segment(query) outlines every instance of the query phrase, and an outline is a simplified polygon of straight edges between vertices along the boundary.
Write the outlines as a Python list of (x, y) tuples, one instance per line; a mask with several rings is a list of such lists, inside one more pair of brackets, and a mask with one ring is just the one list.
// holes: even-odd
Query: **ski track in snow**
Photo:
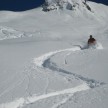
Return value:
[(73, 95), (72, 93), (71, 95), (69, 95), (65, 98), (64, 98), (59, 102), (55, 104), (54, 104), (52, 108), (58, 108), (66, 103)]
[[(68, 63), (66, 61), (66, 57), (67, 56), (70, 55), (71, 51), (81, 51), (81, 48), (77, 46), (77, 47), (70, 48), (62, 50), (60, 50), (52, 52), (47, 53), (39, 57), (34, 59), (34, 64), (35, 62), (36, 67), (45, 69), (46, 68), (47, 68), (53, 71), (57, 71), (59, 73), (67, 74), (72, 75), (77, 79), (81, 80), (86, 83), (87, 83), (90, 88), (93, 88), (104, 84), (104, 82), (99, 82), (93, 79), (86, 78), (80, 75), (67, 71), (58, 67), (52, 64), (55, 64), (51, 62), (50, 59), (51, 57), (59, 53), (65, 52), (69, 52), (67, 54), (65, 57), (65, 63)], [(101, 46), (97, 47), (97, 49), (103, 49), (99, 47)]]
[[(61, 101), (62, 102), (59, 102), (53, 106), (52, 107), (52, 108), (56, 108), (62, 105), (63, 104), (65, 104), (68, 100), (74, 93), (84, 91), (89, 89), (92, 88), (96, 87), (98, 84), (98, 86), (104, 84), (102, 83), (97, 82), (94, 80), (89, 79), (82, 77), (82, 76), (71, 73), (74, 77), (76, 77), (84, 82), (83, 83), (83, 84), (80, 85), (75, 87), (66, 89), (59, 91), (57, 91), (49, 93), (43, 94), (38, 96), (34, 94), (34, 95), (24, 98), (23, 97), (15, 100), (11, 102), (7, 103), (4, 103), (0, 105), (0, 108), (21, 108), (25, 106), (36, 102), (40, 100), (46, 99), (52, 97), (61, 95), (65, 95), (68, 94), (69, 96)], [(70, 48), (62, 50), (54, 51), (55, 52), (50, 52), (39, 57), (35, 58), (33, 62), (34, 62), (37, 68), (42, 68), (44, 70), (45, 68), (49, 68), (51, 71), (51, 68), (53, 72), (54, 71), (50, 66), (50, 64), (45, 65), (46, 63), (50, 63), (47, 61), (53, 56), (56, 54), (64, 52), (79, 51), (82, 49), (78, 47), (73, 47), (75, 48)], [(67, 74), (65, 70), (61, 69), (60, 68), (56, 70), (57, 67), (54, 67), (56, 71), (61, 72), (65, 72), (63, 73)], [(88, 83), (88, 82), (91, 84), (90, 86)], [(70, 53), (67, 54), (67, 55), (68, 56)]]
[(76, 48), (70, 48), (62, 50), (59, 50), (52, 52), (47, 53), (39, 57), (34, 59), (34, 62), (37, 67), (41, 68), (45, 67), (42, 65), (51, 57), (58, 53), (64, 52), (67, 51), (75, 51), (82, 50), (78, 47), (74, 47)]
[[(5, 103), (0, 105), (0, 108), (20, 108), (25, 106), (29, 104), (31, 104), (37, 101), (45, 99), (56, 96), (68, 94), (74, 94), (74, 93), (82, 91), (87, 90), (89, 89), (88, 85), (85, 83), (76, 87), (67, 89), (60, 91), (53, 92), (51, 93), (45, 94), (38, 96), (33, 95), (33, 96), (25, 98), (16, 99), (15, 101), (9, 103)], [(63, 103), (66, 101), (61, 102)]]

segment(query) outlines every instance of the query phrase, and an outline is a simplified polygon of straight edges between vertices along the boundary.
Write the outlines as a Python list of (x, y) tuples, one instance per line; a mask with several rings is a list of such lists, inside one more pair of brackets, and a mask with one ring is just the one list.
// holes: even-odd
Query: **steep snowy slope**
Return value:
[[(49, 12), (46, 12), (42, 11), (42, 8), (40, 8), (24, 12), (19, 13), (7, 12), (7, 15), (6, 12), (0, 12), (0, 19), (1, 23), (0, 23), (3, 28), (3, 26), (7, 27), (6, 26), (17, 30), (20, 31), (32, 34), (33, 36), (38, 37), (40, 38), (41, 36), (44, 37), (40, 39), (42, 39), (47, 37), (56, 38), (63, 38), (61, 37), (71, 38), (70, 34), (77, 38), (79, 36), (74, 36), (76, 35), (83, 36), (87, 35), (87, 36), (93, 32), (97, 30), (94, 30), (99, 28), (100, 27), (104, 27), (106, 23), (107, 19), (108, 12), (107, 10), (107, 6), (106, 6), (99, 4), (99, 5), (95, 3), (87, 2), (90, 6), (93, 11), (93, 12), (88, 11), (86, 10), (81, 11), (81, 9), (75, 10), (77, 11), (66, 10), (62, 11), (62, 10), (57, 11), (57, 10)], [(80, 34), (76, 31), (82, 31), (82, 33)], [(88, 30), (86, 31), (85, 29), (87, 26)], [(74, 26), (75, 24), (75, 28)], [(98, 28), (97, 27), (98, 24)], [(84, 29), (84, 33), (83, 31)], [(3, 14), (4, 13), (6, 14)]]
[[(49, 9), (49, 7), (55, 6), (58, 8), (51, 11), (44, 11), (42, 7), (35, 9), (27, 11), (21, 12), (12, 12), (0, 11), (0, 108), (73, 108), (107, 108), (108, 104), (108, 71), (107, 65), (108, 63), (108, 18), (108, 6), (91, 2), (86, 2), (82, 0), (52, 0), (47, 0), (48, 4), (45, 4), (45, 9)], [(91, 33), (102, 46), (100, 50), (99, 48), (93, 49), (87, 49), (87, 41)], [(86, 7), (87, 6), (91, 7), (91, 11)], [(61, 1), (64, 3), (60, 5)], [(69, 9), (71, 5), (72, 9)]]
[(84, 8), (89, 10), (90, 12), (91, 10), (91, 9), (89, 5), (87, 4), (86, 0), (46, 0), (44, 7), (43, 5), (43, 10), (46, 11), (48, 11), (58, 9), (62, 9), (75, 10), (81, 8), (79, 9), (83, 9)]

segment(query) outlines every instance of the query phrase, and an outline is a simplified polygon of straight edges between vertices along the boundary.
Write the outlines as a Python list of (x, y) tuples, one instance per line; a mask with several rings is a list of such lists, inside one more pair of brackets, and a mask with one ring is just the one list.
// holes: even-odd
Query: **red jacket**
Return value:
[(91, 38), (88, 40), (88, 44), (91, 44), (96, 42), (97, 41), (93, 38)]

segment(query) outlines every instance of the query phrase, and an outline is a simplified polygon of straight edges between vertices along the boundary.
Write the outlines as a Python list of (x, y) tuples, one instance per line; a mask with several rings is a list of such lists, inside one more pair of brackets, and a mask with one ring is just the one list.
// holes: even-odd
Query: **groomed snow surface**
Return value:
[[(85, 9), (77, 8), (77, 10), (55, 10), (47, 12), (42, 11), (42, 7), (35, 9), (23, 12), (12, 12), (0, 11), (0, 108), (107, 108), (108, 104), (108, 55), (108, 6), (91, 2), (86, 3), (92, 8), (92, 12), (88, 11)], [(96, 46), (88, 47), (87, 42), (88, 38), (91, 33), (95, 39), (96, 38), (97, 42)], [(77, 2), (74, 0), (68, 0), (69, 3), (79, 3), (83, 1), (77, 0)]]

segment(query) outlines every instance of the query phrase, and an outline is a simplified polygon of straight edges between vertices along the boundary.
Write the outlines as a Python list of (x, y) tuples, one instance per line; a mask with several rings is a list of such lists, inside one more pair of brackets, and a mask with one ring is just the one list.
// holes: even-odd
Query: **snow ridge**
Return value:
[(27, 34), (24, 32), (19, 31), (9, 27), (0, 26), (0, 40), (9, 39), (18, 38), (27, 37), (31, 37), (31, 35), (29, 34)]
[(45, 4), (43, 5), (43, 9), (44, 11), (48, 11), (58, 9), (63, 9), (74, 10), (84, 8), (90, 11), (91, 11), (91, 9), (87, 3), (86, 0), (45, 0)]

